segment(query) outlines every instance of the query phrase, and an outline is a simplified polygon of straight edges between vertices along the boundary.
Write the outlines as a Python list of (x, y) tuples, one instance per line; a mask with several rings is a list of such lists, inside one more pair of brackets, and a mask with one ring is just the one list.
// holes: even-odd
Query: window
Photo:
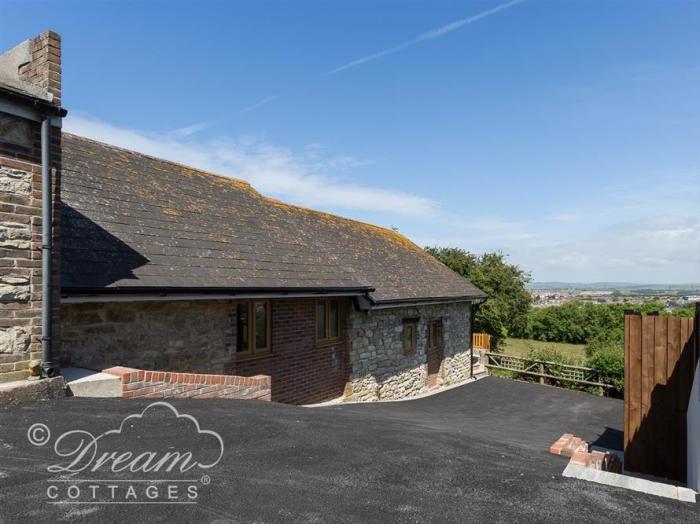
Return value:
[(238, 354), (242, 356), (248, 356), (264, 354), (270, 352), (270, 305), (268, 301), (251, 301), (237, 304), (236, 309), (236, 349)]
[(340, 336), (339, 317), (339, 304), (337, 300), (331, 299), (327, 299), (316, 302), (316, 338), (318, 342), (325, 342), (337, 340)]
[(403, 348), (404, 354), (410, 354), (415, 352), (417, 344), (417, 319), (405, 319), (403, 322), (403, 329), (402, 334)]
[(435, 350), (443, 348), (443, 327), (442, 320), (434, 320), (429, 322), (428, 327), (428, 350)]

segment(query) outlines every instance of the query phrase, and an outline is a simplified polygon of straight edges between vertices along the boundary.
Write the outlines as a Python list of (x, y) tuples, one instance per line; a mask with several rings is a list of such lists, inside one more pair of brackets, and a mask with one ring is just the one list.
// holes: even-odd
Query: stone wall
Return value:
[(200, 373), (223, 373), (224, 365), (230, 361), (234, 353), (233, 304), (230, 300), (206, 301), (166, 301), (63, 304), (61, 319), (63, 365), (100, 370), (115, 366), (124, 366), (154, 370)]
[[(349, 323), (350, 365), (350, 377), (345, 396), (346, 400), (366, 401), (412, 397), (427, 391), (427, 343), (428, 321), (441, 318), (443, 324), (444, 359), (439, 374), (438, 385), (455, 384), (470, 377), (470, 355), (471, 335), (470, 331), (471, 303), (459, 303), (368, 311), (351, 311)], [(415, 352), (404, 355), (402, 339), (403, 322), (407, 318), (418, 318), (417, 341)]]

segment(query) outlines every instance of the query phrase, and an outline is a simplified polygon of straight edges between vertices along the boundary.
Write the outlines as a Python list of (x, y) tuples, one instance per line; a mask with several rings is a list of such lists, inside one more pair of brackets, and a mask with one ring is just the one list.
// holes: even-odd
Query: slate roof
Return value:
[(127, 290), (247, 291), (281, 289), (291, 290), (352, 289), (367, 292), (373, 303), (448, 298), (480, 298), (486, 295), (396, 231), (288, 204), (262, 196), (246, 182), (193, 169), (189, 167), (64, 133), (62, 138), (61, 241), (62, 292), (67, 293)]

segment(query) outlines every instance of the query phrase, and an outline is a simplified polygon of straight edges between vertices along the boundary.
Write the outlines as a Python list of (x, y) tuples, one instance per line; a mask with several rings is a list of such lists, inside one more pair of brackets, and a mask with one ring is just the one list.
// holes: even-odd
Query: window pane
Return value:
[(334, 300), (330, 301), (329, 328), (330, 338), (337, 338), (339, 333), (339, 317), (338, 302)]
[(325, 302), (317, 302), (316, 307), (316, 338), (321, 340), (326, 338), (326, 321)]
[(255, 302), (255, 349), (264, 349), (268, 347), (267, 334), (268, 311), (267, 302)]
[(248, 351), (249, 347), (248, 343), (249, 339), (248, 332), (248, 304), (237, 304), (237, 311), (236, 330), (237, 334), (237, 351), (239, 352)]

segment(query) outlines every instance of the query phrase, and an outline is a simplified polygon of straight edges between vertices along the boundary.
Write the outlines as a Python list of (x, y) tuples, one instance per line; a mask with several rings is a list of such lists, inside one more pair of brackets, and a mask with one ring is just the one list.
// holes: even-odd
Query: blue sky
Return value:
[(0, 43), (3, 50), (49, 27), (63, 35), (63, 101), (70, 114), (65, 127), (73, 132), (251, 181), (265, 195), (396, 228), (420, 245), (457, 246), (475, 252), (502, 250), (539, 280), (700, 283), (700, 1), (655, 1), (332, 1), (309, 2), (123, 2), (3, 2)]

